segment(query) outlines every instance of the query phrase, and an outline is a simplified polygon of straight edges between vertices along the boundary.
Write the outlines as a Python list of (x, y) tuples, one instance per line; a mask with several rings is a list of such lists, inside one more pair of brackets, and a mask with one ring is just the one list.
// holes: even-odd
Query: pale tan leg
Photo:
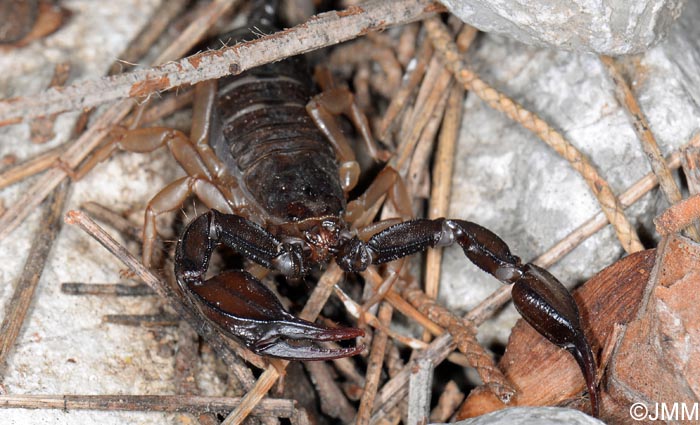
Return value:
[(156, 219), (158, 215), (180, 208), (187, 198), (193, 194), (197, 196), (209, 209), (216, 209), (225, 213), (234, 213), (229, 206), (225, 196), (214, 183), (201, 178), (188, 176), (177, 180), (167, 186), (151, 199), (147, 206), (144, 219), (143, 242), (143, 262), (146, 267), (151, 266), (157, 234)]
[(353, 124), (360, 134), (366, 150), (373, 160), (386, 161), (389, 155), (386, 151), (380, 149), (374, 141), (370, 130), (368, 121), (366, 117), (355, 103), (353, 94), (345, 87), (333, 87), (313, 97), (307, 105), (307, 111), (321, 131), (325, 134), (337, 150), (339, 158), (354, 158), (354, 154), (349, 146), (338, 125), (333, 118), (333, 115), (345, 115)]
[(211, 80), (196, 85), (193, 103), (193, 120), (190, 135), (190, 140), (192, 140), (197, 151), (211, 173), (220, 178), (226, 170), (224, 165), (214, 152), (209, 142), (209, 134), (212, 123), (212, 111), (216, 101), (218, 84), (216, 80)]
[(178, 130), (162, 127), (152, 127), (129, 130), (115, 128), (110, 134), (114, 137), (108, 143), (96, 151), (93, 155), (72, 177), (77, 180), (81, 178), (99, 163), (109, 157), (117, 149), (129, 152), (140, 153), (149, 153), (163, 146), (167, 146), (177, 161), (189, 175), (197, 175), (211, 179), (212, 175), (193, 144), (187, 136)]
[(368, 121), (355, 102), (353, 94), (346, 88), (337, 86), (328, 70), (324, 68), (317, 68), (315, 76), (323, 92), (313, 97), (306, 106), (307, 112), (335, 149), (337, 158), (341, 164), (340, 171), (340, 178), (343, 189), (347, 192), (355, 186), (360, 177), (360, 167), (356, 160), (355, 152), (341, 130), (334, 116), (342, 114), (349, 118), (360, 134), (366, 151), (373, 160), (384, 162), (389, 158), (390, 154), (386, 151), (379, 149), (372, 137)]
[(388, 194), (390, 200), (403, 220), (409, 219), (413, 217), (411, 202), (405, 186), (399, 174), (394, 168), (387, 166), (379, 173), (372, 183), (362, 195), (356, 199), (347, 204), (345, 217), (346, 221), (352, 224), (352, 228), (357, 229), (361, 229), (370, 224), (373, 219), (376, 215), (381, 203)]

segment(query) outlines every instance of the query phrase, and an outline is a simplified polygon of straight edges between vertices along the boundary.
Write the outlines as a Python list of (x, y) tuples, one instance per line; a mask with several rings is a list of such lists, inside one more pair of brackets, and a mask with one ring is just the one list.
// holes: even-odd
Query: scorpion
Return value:
[[(300, 278), (333, 260), (345, 272), (362, 272), (370, 266), (387, 263), (427, 249), (458, 244), (472, 263), (504, 283), (513, 285), (512, 300), (523, 318), (551, 342), (567, 350), (576, 358), (586, 380), (593, 412), (597, 412), (598, 398), (595, 382), (595, 360), (581, 326), (577, 305), (566, 288), (549, 272), (531, 263), (523, 264), (500, 237), (480, 225), (460, 219), (413, 219), (381, 226), (371, 225), (358, 229), (351, 224), (352, 211), (385, 195), (385, 189), (368, 189), (365, 199), (348, 203), (345, 196), (358, 180), (359, 168), (347, 141), (329, 116), (335, 113), (346, 114), (360, 131), (367, 150), (378, 159), (378, 150), (369, 137), (368, 124), (352, 100), (349, 90), (333, 87), (317, 95), (304, 58), (296, 56), (215, 81), (196, 85), (191, 136), (164, 127), (116, 131), (115, 139), (96, 156), (103, 158), (115, 149), (145, 153), (166, 145), (187, 174), (164, 188), (149, 202), (145, 214), (143, 256), (146, 267), (151, 266), (156, 236), (156, 216), (179, 208), (192, 194), (199, 198), (210, 210), (188, 223), (177, 244), (174, 261), (175, 276), (183, 294), (193, 302), (203, 315), (256, 354), (293, 360), (327, 360), (359, 354), (365, 347), (324, 348), (317, 342), (346, 340), (365, 335), (361, 329), (346, 327), (328, 327), (297, 318), (284, 308), (273, 292), (247, 270), (230, 270), (205, 278), (213, 250), (224, 244), (258, 265), (291, 278)], [(258, 31), (275, 32), (275, 0), (265, 0), (262, 6), (254, 7), (249, 20)], [(236, 43), (251, 31), (239, 29), (218, 38)], [(390, 172), (382, 172), (377, 178), (390, 181)]]

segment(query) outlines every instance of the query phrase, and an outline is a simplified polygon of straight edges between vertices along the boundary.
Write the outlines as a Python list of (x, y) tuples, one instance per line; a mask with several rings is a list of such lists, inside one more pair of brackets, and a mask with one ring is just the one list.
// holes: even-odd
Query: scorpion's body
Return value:
[[(245, 210), (249, 212), (249, 218), (285, 242), (305, 247), (304, 254), (309, 264), (324, 264), (337, 247), (341, 233), (347, 235), (343, 215), (347, 202), (339, 177), (340, 172), (335, 149), (308, 114), (305, 106), (316, 92), (309, 67), (304, 57), (298, 56), (255, 68), (245, 73), (219, 80), (215, 103), (211, 111), (209, 141), (217, 156), (225, 165), (229, 174), (237, 180), (237, 188), (244, 196)], [(228, 43), (241, 41), (250, 31), (237, 30), (222, 37)], [(263, 27), (266, 32), (274, 32), (275, 28)]]
[(345, 207), (345, 198), (339, 179), (339, 171), (333, 148), (308, 115), (306, 105), (314, 93), (307, 64), (301, 56), (256, 68), (242, 75), (229, 77), (219, 81), (217, 106), (218, 120), (221, 124), (219, 137), (210, 138), (215, 151), (239, 180), (240, 186), (250, 200), (265, 216), (266, 224), (279, 224), (329, 216), (340, 217)]
[[(252, 275), (242, 270), (231, 270), (209, 278), (205, 277), (213, 249), (223, 243), (256, 263), (291, 277), (303, 277), (314, 265), (323, 265), (333, 258), (345, 272), (361, 272), (371, 265), (388, 262), (428, 248), (459, 244), (469, 260), (504, 283), (513, 284), (513, 301), (525, 319), (552, 342), (570, 350), (583, 369), (596, 410), (595, 361), (580, 325), (578, 309), (570, 294), (554, 276), (532, 264), (523, 264), (497, 235), (474, 223), (458, 219), (412, 220), (393, 225), (351, 232), (346, 220), (357, 203), (346, 204), (344, 193), (350, 187), (343, 171), (348, 158), (337, 138), (327, 138), (318, 116), (308, 116), (306, 106), (314, 90), (303, 58), (292, 58), (220, 80), (216, 94), (208, 94), (206, 106), (194, 109), (206, 112), (193, 123), (192, 142), (179, 132), (141, 131), (150, 151), (167, 143), (189, 176), (170, 184), (148, 204), (144, 234), (144, 258), (149, 260), (155, 235), (155, 215), (175, 209), (193, 193), (212, 209), (189, 223), (176, 247), (175, 275), (184, 294), (192, 298), (204, 315), (258, 354), (292, 359), (319, 360), (358, 354), (363, 347), (327, 348), (290, 344), (291, 340), (332, 341), (353, 338), (364, 333), (356, 328), (329, 328), (299, 319), (286, 312), (273, 293)], [(142, 150), (139, 137), (125, 137), (118, 143), (123, 149)], [(271, 8), (256, 9), (269, 14), (254, 27), (271, 32)], [(227, 43), (240, 41), (240, 31), (220, 38)]]

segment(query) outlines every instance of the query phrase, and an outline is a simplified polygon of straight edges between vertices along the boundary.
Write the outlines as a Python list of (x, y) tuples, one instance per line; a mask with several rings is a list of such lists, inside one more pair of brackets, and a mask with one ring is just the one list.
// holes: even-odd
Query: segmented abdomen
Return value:
[(284, 61), (259, 67), (240, 75), (226, 78), (219, 81), (218, 113), (227, 149), (241, 177), (241, 183), (274, 221), (294, 221), (329, 215), (339, 216), (345, 206), (344, 195), (339, 181), (337, 165), (333, 148), (307, 114), (305, 107), (313, 92), (313, 84), (304, 58), (296, 57)]

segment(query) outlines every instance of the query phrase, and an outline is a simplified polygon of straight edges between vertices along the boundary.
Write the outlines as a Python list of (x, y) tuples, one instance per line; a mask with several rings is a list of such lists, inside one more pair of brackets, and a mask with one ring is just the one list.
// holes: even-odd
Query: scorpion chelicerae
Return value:
[[(208, 279), (204, 278), (214, 248), (222, 243), (258, 264), (289, 277), (304, 277), (312, 268), (335, 260), (344, 272), (361, 272), (371, 265), (386, 263), (426, 249), (459, 244), (469, 260), (504, 283), (513, 284), (512, 297), (519, 312), (542, 336), (571, 352), (585, 374), (594, 413), (597, 409), (594, 359), (580, 323), (577, 306), (566, 288), (549, 272), (530, 263), (523, 264), (497, 235), (474, 223), (458, 219), (410, 220), (366, 232), (351, 225), (348, 211), (358, 203), (346, 203), (345, 195), (357, 181), (359, 167), (329, 114), (340, 112), (347, 114), (361, 131), (369, 152), (378, 152), (368, 137), (367, 125), (346, 90), (334, 88), (313, 97), (313, 84), (303, 57), (295, 57), (213, 82), (201, 83), (196, 90), (191, 138), (174, 130), (158, 128), (140, 129), (119, 134), (107, 150), (150, 151), (166, 144), (187, 173), (157, 194), (147, 206), (144, 230), (144, 264), (150, 266), (156, 234), (155, 219), (159, 214), (179, 208), (189, 195), (196, 195), (210, 210), (188, 224), (177, 245), (175, 257), (175, 276), (184, 294), (191, 298), (205, 316), (257, 354), (297, 360), (322, 360), (354, 355), (364, 350), (362, 346), (329, 349), (310, 344), (292, 344), (292, 340), (312, 342), (345, 340), (364, 334), (357, 328), (330, 328), (296, 318), (284, 309), (273, 293), (251, 274), (243, 270), (229, 270)], [(273, 32), (274, 7), (269, 1), (262, 7), (255, 8), (251, 20), (257, 30)], [(231, 43), (251, 33), (238, 30), (219, 38)], [(376, 190), (366, 196), (377, 199), (385, 194)]]

